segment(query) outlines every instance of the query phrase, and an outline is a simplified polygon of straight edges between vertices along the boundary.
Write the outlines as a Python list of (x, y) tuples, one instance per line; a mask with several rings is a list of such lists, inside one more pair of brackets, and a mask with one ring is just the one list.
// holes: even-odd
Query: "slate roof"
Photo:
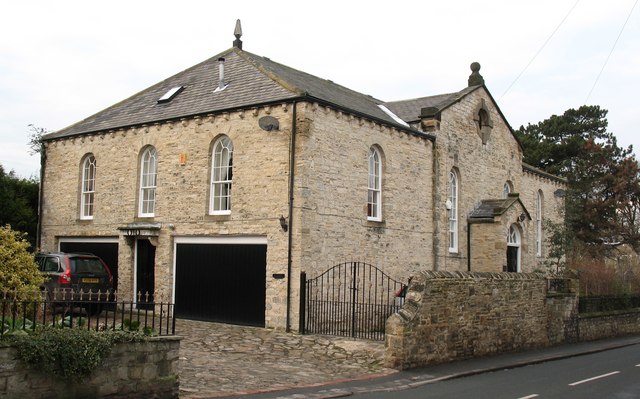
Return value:
[(414, 99), (405, 100), (390, 102), (383, 104), (402, 119), (409, 123), (420, 121), (421, 108), (433, 107), (439, 111), (443, 110), (454, 104), (470, 93), (483, 86), (470, 86), (458, 92), (431, 96)]
[[(329, 81), (286, 66), (243, 50), (234, 47), (162, 81), (112, 106), (66, 128), (42, 137), (46, 140), (163, 121), (198, 115), (250, 107), (299, 98), (331, 104), (354, 113), (418, 134), (425, 134), (401, 125), (377, 106), (384, 102)], [(225, 58), (224, 79), (229, 85), (225, 90), (214, 93), (219, 81), (219, 61), (220, 57)], [(158, 99), (175, 86), (185, 86), (183, 90), (169, 102), (158, 104)]]
[(527, 210), (517, 194), (510, 194), (506, 199), (490, 199), (484, 200), (468, 215), (469, 219), (487, 219), (502, 215), (505, 212), (516, 203), (520, 203), (527, 217), (531, 220), (531, 218)]

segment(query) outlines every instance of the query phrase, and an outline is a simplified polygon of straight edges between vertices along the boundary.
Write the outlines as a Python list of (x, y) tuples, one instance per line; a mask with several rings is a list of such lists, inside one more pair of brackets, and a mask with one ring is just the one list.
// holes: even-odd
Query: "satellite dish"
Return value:
[(259, 119), (259, 124), (260, 128), (266, 131), (279, 130), (279, 121), (275, 118), (271, 116), (264, 116)]

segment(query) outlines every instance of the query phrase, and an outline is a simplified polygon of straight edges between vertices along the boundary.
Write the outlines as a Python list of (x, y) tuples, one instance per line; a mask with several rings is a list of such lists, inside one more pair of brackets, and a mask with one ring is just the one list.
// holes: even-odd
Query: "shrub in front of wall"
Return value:
[(18, 358), (37, 369), (49, 374), (58, 375), (65, 378), (79, 380), (87, 376), (100, 365), (115, 343), (140, 341), (145, 338), (141, 333), (120, 331), (98, 331), (80, 328), (64, 328), (47, 326), (49, 327), (40, 327), (28, 334), (13, 335), (10, 339), (17, 349)]

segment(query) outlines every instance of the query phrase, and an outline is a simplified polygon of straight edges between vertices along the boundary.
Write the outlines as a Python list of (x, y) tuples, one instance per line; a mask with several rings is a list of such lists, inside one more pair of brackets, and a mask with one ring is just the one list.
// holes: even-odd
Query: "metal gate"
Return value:
[(392, 279), (381, 270), (370, 264), (359, 262), (345, 262), (331, 268), (318, 277), (307, 280), (305, 272), (301, 273), (300, 332), (305, 333), (336, 335), (377, 340), (384, 340), (385, 324), (388, 317), (400, 309), (406, 284)]

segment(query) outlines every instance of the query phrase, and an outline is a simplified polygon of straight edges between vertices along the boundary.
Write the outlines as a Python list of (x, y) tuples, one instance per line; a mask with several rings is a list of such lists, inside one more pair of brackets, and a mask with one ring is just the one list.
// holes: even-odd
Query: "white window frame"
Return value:
[(367, 209), (367, 220), (381, 222), (382, 218), (382, 166), (380, 153), (378, 149), (374, 147), (370, 147), (368, 155), (368, 186)]
[(157, 185), (157, 164), (158, 166), (157, 152), (155, 148), (149, 145), (142, 153), (140, 167), (140, 180), (139, 203), (139, 210), (138, 215), (141, 217), (151, 217), (155, 216), (156, 193)]
[(83, 162), (82, 171), (81, 196), (80, 201), (80, 220), (92, 220), (94, 217), (95, 184), (96, 172), (96, 160), (94, 155), (90, 154), (85, 159)]
[(542, 232), (542, 222), (543, 214), (542, 216), (543, 199), (543, 195), (541, 191), (538, 191), (537, 195), (536, 212), (536, 255), (541, 258), (542, 254), (542, 239), (543, 241)]
[(214, 215), (227, 215), (231, 213), (231, 199), (233, 171), (233, 143), (228, 136), (221, 136), (214, 144), (212, 148), (212, 158), (210, 182), (211, 182), (210, 193), (209, 214)]
[(459, 180), (457, 172), (452, 168), (449, 173), (449, 190), (448, 201), (450, 202), (449, 217), (449, 253), (458, 253), (459, 246), (458, 237), (458, 206), (459, 184)]

